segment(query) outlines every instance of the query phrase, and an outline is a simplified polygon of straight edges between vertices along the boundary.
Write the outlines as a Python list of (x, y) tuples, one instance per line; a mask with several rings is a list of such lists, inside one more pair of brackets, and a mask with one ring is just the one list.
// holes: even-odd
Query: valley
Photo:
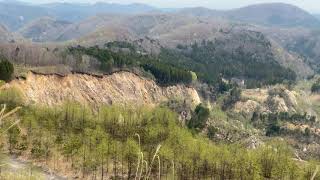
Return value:
[(204, 7), (172, 8), (160, 8), (145, 4), (122, 4), (102, 2), (92, 3), (56, 3), (41, 4), (21, 2), (0, 1), (0, 179), (85, 179), (136, 179), (217, 179), (221, 180), (246, 179), (282, 179), (287, 180), (320, 179), (320, 74), (320, 21), (319, 17), (297, 6), (283, 3), (271, 3), (257, 4), (226, 10), (217, 10)]

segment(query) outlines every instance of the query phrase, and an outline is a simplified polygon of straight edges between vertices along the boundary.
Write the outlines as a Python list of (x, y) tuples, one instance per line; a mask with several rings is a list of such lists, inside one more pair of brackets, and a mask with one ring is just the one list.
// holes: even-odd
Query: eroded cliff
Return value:
[(133, 73), (127, 72), (118, 72), (111, 75), (97, 76), (86, 74), (69, 74), (64, 76), (56, 75), (45, 75), (29, 72), (25, 79), (17, 79), (6, 85), (2, 88), (8, 88), (13, 87), (19, 89), (25, 97), (26, 104), (56, 105), (64, 103), (66, 101), (74, 101), (89, 105), (97, 106), (103, 104), (122, 104), (126, 105), (130, 104), (137, 105), (155, 105), (173, 98), (177, 99), (184, 100), (195, 105), (200, 103), (199, 95), (195, 89), (182, 85), (163, 87), (158, 86), (153, 80), (141, 77)]

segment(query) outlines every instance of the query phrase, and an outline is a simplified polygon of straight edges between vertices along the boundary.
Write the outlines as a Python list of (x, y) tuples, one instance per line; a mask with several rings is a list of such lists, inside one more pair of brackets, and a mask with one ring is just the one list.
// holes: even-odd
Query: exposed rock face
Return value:
[(252, 89), (244, 90), (242, 94), (243, 99), (245, 99), (245, 100), (237, 102), (234, 107), (235, 112), (240, 112), (245, 114), (249, 117), (251, 116), (253, 112), (273, 112), (271, 113), (280, 112), (296, 112), (297, 110), (298, 105), (295, 93), (286, 89), (287, 88), (281, 87), (273, 87), (268, 90), (266, 89)]
[(266, 102), (268, 107), (271, 112), (288, 112), (289, 110), (289, 109), (286, 104), (284, 99), (278, 96), (274, 96), (276, 97), (272, 97), (268, 98), (268, 101)]
[(296, 112), (296, 108), (298, 104), (295, 96), (294, 93), (288, 90), (283, 87), (275, 87), (269, 90), (269, 96), (267, 100), (267, 105), (272, 112)]
[(158, 104), (171, 98), (182, 99), (194, 104), (200, 104), (200, 99), (196, 90), (182, 85), (166, 87), (159, 87), (154, 81), (146, 79), (129, 72), (120, 72), (100, 77), (84, 74), (70, 74), (65, 76), (53, 75), (41, 75), (30, 72), (27, 75), (26, 80), (15, 80), (5, 87), (15, 87), (21, 90), (26, 98), (27, 104), (55, 105), (64, 103), (66, 101), (74, 101), (89, 105), (97, 106), (103, 104), (121, 104), (144, 105), (142, 104), (154, 105)]

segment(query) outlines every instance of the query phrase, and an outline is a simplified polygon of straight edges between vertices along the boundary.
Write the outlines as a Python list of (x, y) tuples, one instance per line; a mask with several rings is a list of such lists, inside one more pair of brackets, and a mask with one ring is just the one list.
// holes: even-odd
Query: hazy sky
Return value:
[(219, 9), (228, 9), (235, 8), (252, 4), (261, 3), (276, 2), (280, 2), (292, 4), (296, 5), (308, 11), (316, 13), (320, 13), (320, 4), (319, 0), (276, 0), (278, 1), (270, 0), (40, 0), (23, 0), (25, 1), (34, 3), (61, 2), (68, 2), (89, 3), (93, 3), (98, 1), (103, 2), (108, 2), (121, 3), (125, 4), (137, 2), (138, 3), (144, 3), (158, 7), (174, 8), (179, 7), (183, 7), (202, 6), (210, 8)]

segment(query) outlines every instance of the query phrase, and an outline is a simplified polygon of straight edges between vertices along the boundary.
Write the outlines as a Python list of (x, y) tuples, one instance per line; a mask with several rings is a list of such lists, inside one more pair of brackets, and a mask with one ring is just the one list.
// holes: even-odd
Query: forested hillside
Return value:
[[(176, 49), (162, 49), (158, 56), (152, 56), (142, 55), (136, 52), (135, 46), (129, 43), (119, 42), (112, 48), (121, 48), (116, 52), (112, 50), (111, 42), (102, 49), (97, 47), (87, 48), (81, 47), (69, 48), (70, 53), (83, 53), (97, 58), (100, 62), (100, 71), (109, 72), (116, 68), (141, 67), (144, 71), (149, 72), (156, 78), (158, 82), (163, 84), (180, 83), (190, 84), (192, 81), (192, 73), (189, 71), (194, 71), (202, 82), (205, 82), (213, 85), (218, 82), (221, 77), (228, 78), (242, 78), (246, 80), (248, 87), (260, 87), (264, 85), (269, 85), (286, 82), (294, 82), (296, 78), (296, 74), (291, 70), (283, 67), (275, 60), (271, 50), (262, 54), (252, 53), (240, 47), (236, 49), (227, 50), (225, 46), (218, 42), (204, 41), (200, 44), (196, 43), (191, 46), (178, 45)], [(262, 46), (271, 48), (269, 44), (261, 44)], [(120, 51), (123, 49), (127, 50), (127, 52)]]
[[(242, 78), (246, 80), (248, 87), (259, 87), (263, 85), (281, 83), (285, 81), (295, 81), (296, 75), (292, 70), (282, 67), (279, 63), (274, 60), (274, 57), (271, 51), (261, 56), (258, 54), (253, 54), (242, 48), (227, 50), (226, 47), (218, 42), (205, 41), (200, 44), (193, 44), (191, 47), (182, 45), (178, 46), (177, 50), (163, 49), (160, 55), (160, 59), (164, 62), (183, 67), (188, 68), (198, 73), (198, 75), (203, 81), (216, 84), (221, 76), (227, 78)], [(266, 44), (262, 46), (269, 46)]]

